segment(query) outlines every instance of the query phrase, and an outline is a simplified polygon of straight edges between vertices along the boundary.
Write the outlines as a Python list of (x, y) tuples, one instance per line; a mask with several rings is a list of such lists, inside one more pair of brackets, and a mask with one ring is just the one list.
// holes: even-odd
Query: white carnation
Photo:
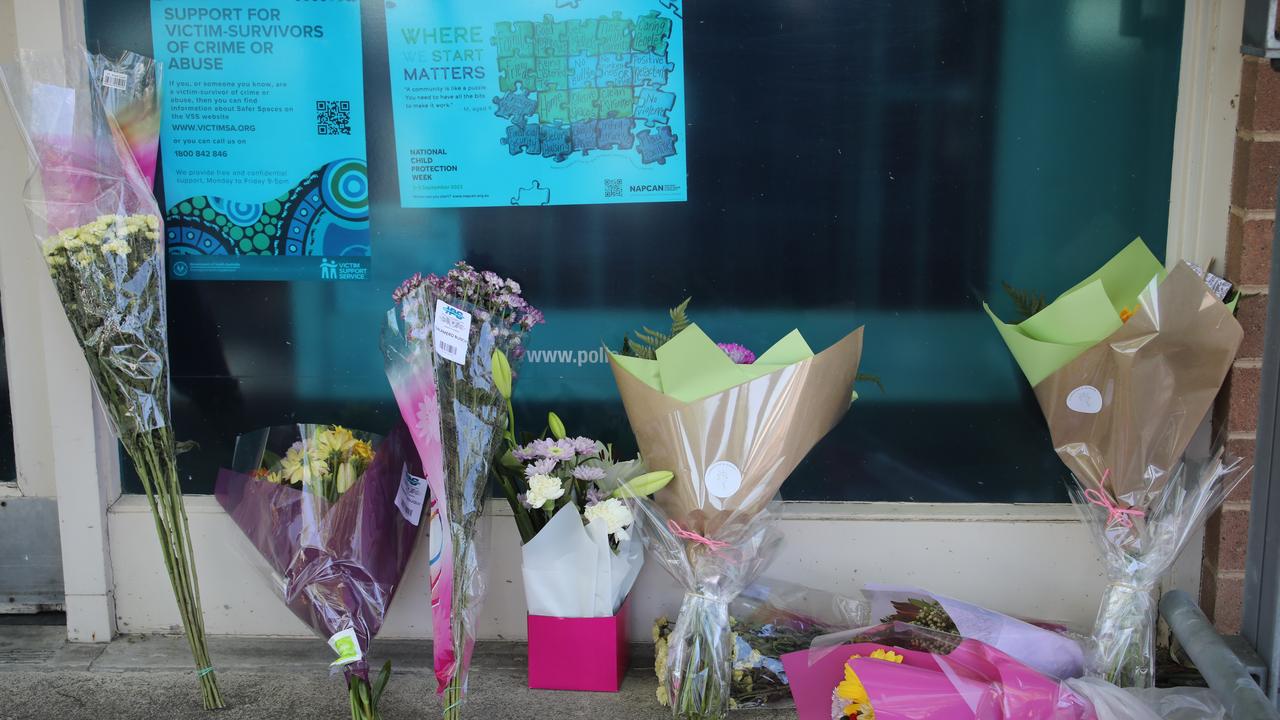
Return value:
[(632, 513), (622, 501), (616, 498), (610, 498), (585, 508), (584, 516), (588, 522), (600, 519), (606, 524), (607, 532), (614, 535), (619, 540), (625, 540), (629, 538), (629, 534), (626, 529), (635, 521)]
[(564, 491), (561, 480), (556, 477), (544, 474), (539, 474), (529, 478), (529, 489), (525, 499), (531, 507), (541, 507), (550, 501), (558, 499), (564, 495)]

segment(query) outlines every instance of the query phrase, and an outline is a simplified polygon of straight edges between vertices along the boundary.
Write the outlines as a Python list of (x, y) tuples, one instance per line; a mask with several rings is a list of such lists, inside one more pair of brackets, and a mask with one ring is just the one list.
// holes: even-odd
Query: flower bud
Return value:
[(548, 423), (551, 434), (556, 440), (564, 439), (567, 435), (565, 427), (562, 421), (555, 412), (548, 412)]

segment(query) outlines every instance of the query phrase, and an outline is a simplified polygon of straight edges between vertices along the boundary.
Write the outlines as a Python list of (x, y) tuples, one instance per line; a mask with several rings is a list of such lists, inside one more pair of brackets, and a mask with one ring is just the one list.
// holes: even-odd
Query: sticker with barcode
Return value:
[(126, 90), (128, 82), (128, 75), (107, 69), (103, 73), (102, 84), (106, 87), (117, 90)]
[(437, 300), (433, 322), (434, 349), (437, 354), (457, 364), (465, 364), (468, 348), (472, 315), (441, 300)]
[(406, 467), (402, 469), (402, 476), (398, 492), (394, 502), (395, 506), (400, 510), (403, 517), (410, 523), (415, 526), (419, 524), (427, 488), (427, 484), (425, 480), (411, 474)]

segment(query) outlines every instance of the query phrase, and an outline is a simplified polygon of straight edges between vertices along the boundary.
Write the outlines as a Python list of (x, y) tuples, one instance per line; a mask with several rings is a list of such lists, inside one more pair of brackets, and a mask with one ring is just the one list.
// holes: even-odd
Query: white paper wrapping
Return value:
[(523, 547), (522, 571), (529, 614), (564, 618), (607, 617), (615, 614), (632, 587), (643, 565), (643, 546), (637, 536), (621, 541), (616, 552), (610, 548), (608, 533), (603, 520), (596, 520), (585, 526), (575, 504), (568, 504), (559, 510), (549, 523)]

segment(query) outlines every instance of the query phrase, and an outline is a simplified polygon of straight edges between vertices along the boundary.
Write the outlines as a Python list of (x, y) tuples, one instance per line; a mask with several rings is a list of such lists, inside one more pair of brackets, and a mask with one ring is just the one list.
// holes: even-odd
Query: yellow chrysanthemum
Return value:
[(845, 665), (845, 679), (836, 687), (836, 696), (847, 703), (843, 711), (846, 717), (861, 720), (874, 720), (874, 710), (871, 705), (867, 691), (853, 669)]

